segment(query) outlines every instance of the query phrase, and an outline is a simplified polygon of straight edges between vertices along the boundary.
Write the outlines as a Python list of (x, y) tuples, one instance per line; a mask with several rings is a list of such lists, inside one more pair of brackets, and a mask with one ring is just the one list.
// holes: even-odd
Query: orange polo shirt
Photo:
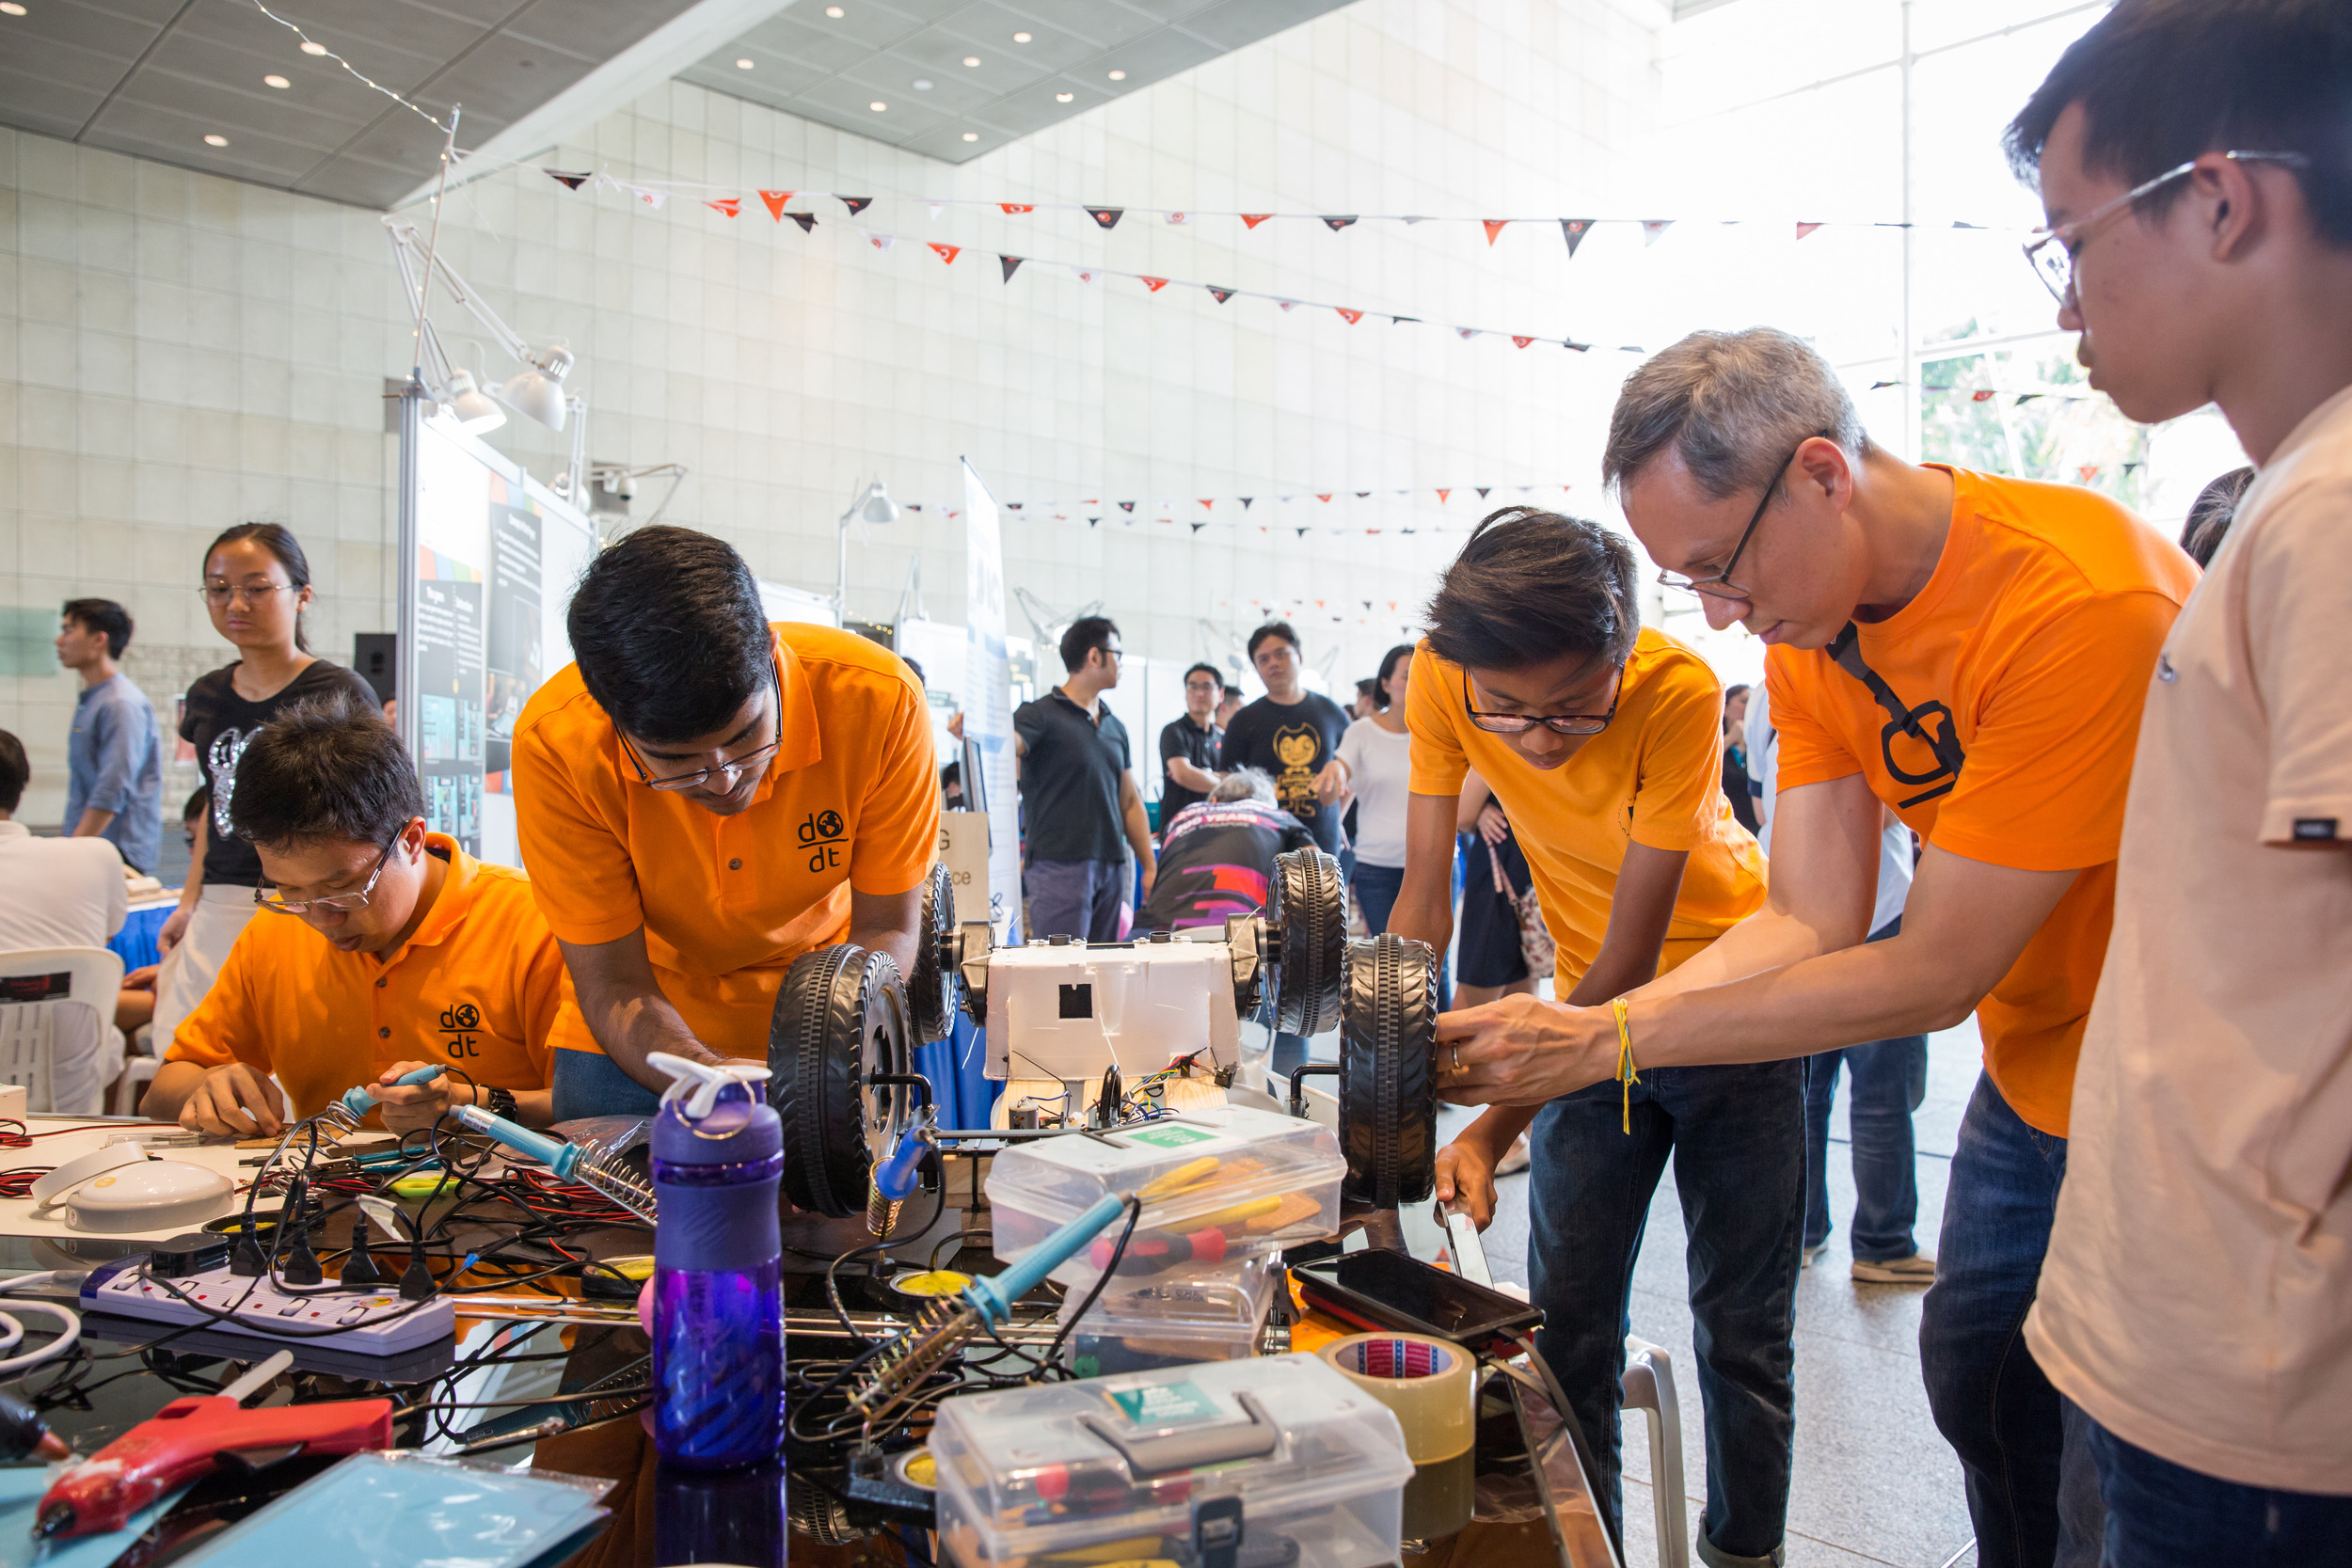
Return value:
[(547, 1088), (552, 1083), (548, 1038), (567, 982), (559, 952), (521, 872), (476, 862), (443, 833), (427, 834), (428, 851), (449, 862), (442, 887), (415, 933), (386, 961), (365, 953), (342, 953), (304, 919), (261, 911), (246, 925), (205, 998), (176, 1031), (165, 1059), (215, 1067), (239, 1061), (283, 1083), (297, 1116), (314, 1115), (355, 1085), (370, 1083), (400, 1061), (446, 1062), (482, 1085), (518, 1091)]
[[(517, 721), (513, 753), (520, 843), (539, 903), (556, 938), (582, 945), (612, 942), (642, 928), (661, 991), (702, 1042), (721, 1053), (765, 1060), (775, 997), (793, 958), (847, 936), (851, 890), (887, 896), (918, 886), (937, 853), (939, 795), (923, 693), (894, 654), (857, 634), (804, 624), (773, 626), (783, 708), (782, 742), (749, 807), (732, 817), (710, 814), (683, 794), (647, 788), (622, 748), (616, 729), (570, 665), (540, 687)], [(552, 1042), (564, 1050), (599, 1050), (574, 1006), (565, 1006)]]
[(1861, 773), (1872, 792), (1927, 844), (1976, 861), (2026, 871), (2076, 871), (2074, 882), (1977, 1010), (1987, 1074), (2019, 1117), (2050, 1136), (2067, 1135), (2075, 1064), (2112, 925), (2117, 858), (2140, 716), (2161, 645), (2199, 573), (2181, 550), (2119, 504), (2087, 489), (1953, 470), (1954, 510), (1942, 556), (1922, 592), (1887, 620), (1860, 626), (1859, 654), (1933, 736), (1947, 729), (1964, 755), (1955, 776), (1919, 741), (1901, 733), (1865, 684), (1820, 652), (1773, 647), (1766, 655), (1771, 717), (1779, 733), (1777, 791)]

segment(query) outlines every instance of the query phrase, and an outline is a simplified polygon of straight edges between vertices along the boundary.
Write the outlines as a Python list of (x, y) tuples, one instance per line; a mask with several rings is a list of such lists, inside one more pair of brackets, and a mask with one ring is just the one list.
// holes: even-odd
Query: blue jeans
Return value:
[(1125, 882), (1125, 861), (1033, 861), (1024, 873), (1031, 937), (1070, 936), (1094, 942), (1109, 942), (1118, 940), (1118, 921)]
[(2093, 1422), (2088, 1433), (2106, 1507), (2103, 1563), (2108, 1568), (2209, 1568), (2223, 1563), (2238, 1568), (2300, 1568), (2304, 1565), (2344, 1561), (2352, 1545), (2352, 1497), (2265, 1489), (2220, 1480), (2179, 1465), (2123, 1441)]
[[(1404, 868), (1374, 865), (1359, 862), (1356, 864), (1353, 879), (1354, 893), (1367, 930), (1375, 936), (1388, 931), (1394, 905), (1400, 895), (1405, 874)], [(1440, 973), (1438, 980), (1439, 1009), (1444, 1011), (1450, 1003), (1450, 954), (1440, 953)]]
[(2032, 1129), (2008, 1105), (1989, 1077), (1981, 1076), (1963, 1117), (1950, 1172), (1934, 1282), (1924, 1298), (1919, 1340), (1924, 1381), (1935, 1423), (1961, 1459), (1981, 1568), (2085, 1568), (2097, 1560), (2101, 1507), (2088, 1444), (2089, 1422), (2045, 1378), (2026, 1346), (2021, 1330), (2034, 1299), (2066, 1162), (2067, 1141)]
[(554, 1051), (552, 1088), (553, 1118), (558, 1121), (606, 1116), (653, 1116), (659, 1109), (660, 1093), (639, 1084), (602, 1053), (560, 1049)]
[[(1805, 1093), (1807, 1194), (1804, 1243), (1808, 1250), (1823, 1243), (1833, 1229), (1826, 1192), (1826, 1155), (1828, 1129), (1841, 1062), (1850, 1076), (1851, 1158), (1857, 1196), (1852, 1224), (1851, 1254), (1859, 1261), (1889, 1261), (1915, 1256), (1917, 1198), (1912, 1115), (1925, 1099), (1928, 1039), (1922, 1034), (1820, 1053), (1808, 1057)], [(1883, 941), (1900, 932), (1899, 915), (1869, 939)]]
[(1621, 1086), (1611, 1081), (1550, 1101), (1531, 1130), (1531, 1298), (1546, 1316), (1538, 1345), (1561, 1383), (1597, 1464), (1597, 1491), (1614, 1529), (1621, 1516), (1620, 1388), (1632, 1275), (1654, 1192), (1670, 1154), (1688, 1233), (1687, 1257), (1706, 1437), (1708, 1499), (1701, 1530), (1713, 1560), (1767, 1560), (1784, 1543), (1793, 1426), (1793, 1294), (1799, 1275), (1804, 1191), (1803, 1065), (1789, 1062), (1650, 1069), (1631, 1088), (1631, 1136), (1621, 1131)]

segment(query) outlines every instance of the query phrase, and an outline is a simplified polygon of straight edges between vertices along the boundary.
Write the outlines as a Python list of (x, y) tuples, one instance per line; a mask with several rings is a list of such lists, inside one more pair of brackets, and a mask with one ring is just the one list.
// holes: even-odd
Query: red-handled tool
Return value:
[(258, 1468), (298, 1452), (343, 1454), (390, 1448), (392, 1400), (381, 1399), (244, 1409), (242, 1400), (262, 1387), (292, 1363), (292, 1354), (281, 1350), (216, 1394), (175, 1400), (151, 1418), (66, 1471), (42, 1497), (33, 1533), (41, 1538), (72, 1537), (119, 1530), (141, 1510), (226, 1461)]
[[(1120, 1272), (1132, 1274), (1154, 1274), (1186, 1262), (1216, 1263), (1225, 1258), (1228, 1240), (1221, 1228), (1212, 1226), (1191, 1233), (1148, 1232), (1133, 1237), (1120, 1260)], [(1098, 1237), (1089, 1244), (1089, 1259), (1096, 1269), (1107, 1268), (1117, 1248), (1116, 1243), (1108, 1237)]]

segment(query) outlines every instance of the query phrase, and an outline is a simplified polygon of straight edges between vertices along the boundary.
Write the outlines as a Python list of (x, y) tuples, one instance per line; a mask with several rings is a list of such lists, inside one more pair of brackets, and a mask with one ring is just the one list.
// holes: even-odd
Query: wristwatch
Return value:
[(485, 1086), (477, 1089), (477, 1104), (492, 1114), (509, 1120), (516, 1120), (518, 1109), (516, 1098), (512, 1092), (501, 1087)]

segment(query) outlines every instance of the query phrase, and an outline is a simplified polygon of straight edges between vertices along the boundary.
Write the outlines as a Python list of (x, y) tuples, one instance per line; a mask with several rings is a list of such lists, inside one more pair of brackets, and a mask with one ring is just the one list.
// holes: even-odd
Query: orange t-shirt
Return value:
[[(559, 672), (532, 696), (516, 724), (513, 753), (520, 846), (548, 926), (561, 941), (584, 945), (614, 941), (643, 927), (660, 990), (702, 1042), (723, 1054), (765, 1059), (775, 997), (792, 959), (847, 935), (850, 892), (899, 895), (920, 883), (936, 855), (939, 796), (924, 695), (894, 654), (857, 634), (804, 624), (773, 626), (783, 708), (782, 743), (750, 806), (732, 817), (715, 816), (678, 793), (654, 790), (641, 782), (608, 716), (587, 693), (576, 665)], [(566, 1005), (552, 1042), (564, 1050), (599, 1050), (576, 1007)]]
[(1540, 771), (1518, 757), (1508, 737), (1478, 729), (1466, 717), (1463, 671), (1420, 644), (1406, 695), (1412, 794), (1457, 796), (1467, 770), (1475, 768), (1503, 807), (1529, 863), (1556, 952), (1557, 990), (1565, 996), (1599, 953), (1628, 844), (1690, 853), (1660, 960), (1661, 974), (1678, 966), (1765, 903), (1765, 863), (1755, 839), (1740, 825), (1723, 790), (1722, 691), (1712, 669), (1692, 649), (1658, 630), (1644, 627), (1627, 662), (1614, 720), (1558, 769)]
[(239, 1061), (283, 1083), (296, 1116), (313, 1116), (354, 1085), (376, 1081), (384, 1069), (401, 1061), (445, 1062), (485, 1086), (534, 1091), (552, 1082), (548, 1037), (568, 985), (559, 952), (521, 872), (474, 861), (444, 834), (430, 833), (429, 849), (450, 863), (439, 893), (411, 938), (385, 962), (362, 953), (342, 953), (303, 918), (261, 911), (246, 925), (203, 1001), (178, 1027), (165, 1058), (213, 1068)]
[(1778, 791), (1862, 773), (1874, 794), (1927, 844), (1981, 863), (2034, 871), (2078, 870), (2081, 874), (1978, 1009), (1988, 1073), (2010, 1107), (2032, 1127), (2057, 1137), (2066, 1135), (2076, 1057), (2111, 927), (2116, 857), (2143, 701), (2161, 643), (2199, 574), (2187, 556), (2122, 507), (2088, 490), (1949, 469), (1956, 488), (1947, 545), (1927, 586), (1890, 619), (1860, 626), (1859, 654), (1933, 735), (1946, 726), (1964, 756), (1956, 777), (1921, 743), (1899, 731), (1868, 689), (1821, 651), (1768, 650), (1770, 713), (1779, 734)]

